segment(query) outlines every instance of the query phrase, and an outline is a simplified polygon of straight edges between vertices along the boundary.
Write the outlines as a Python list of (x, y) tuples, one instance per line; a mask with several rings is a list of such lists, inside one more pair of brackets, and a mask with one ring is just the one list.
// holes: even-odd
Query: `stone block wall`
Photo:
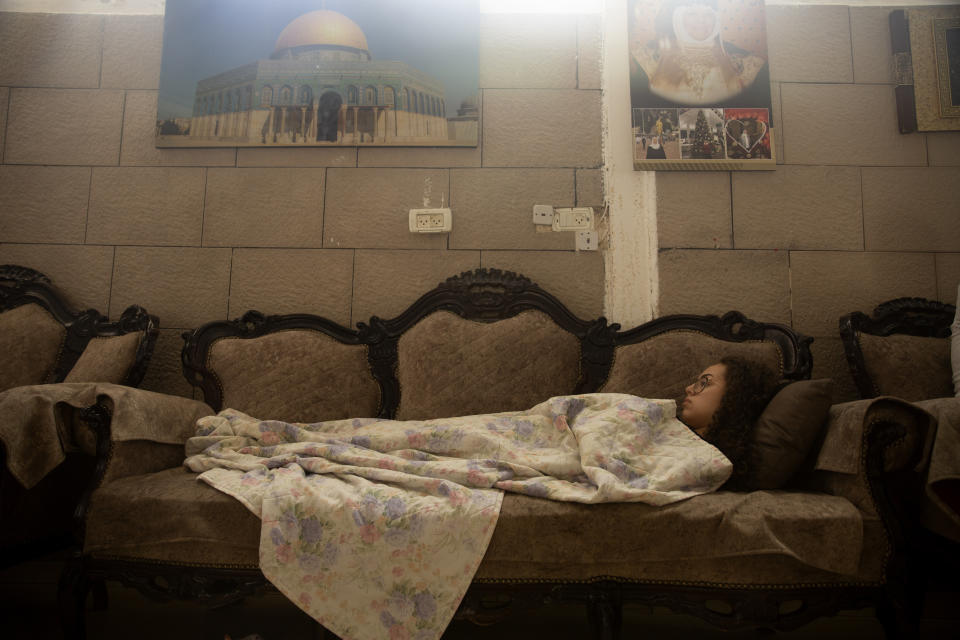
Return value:
[[(156, 149), (153, 142), (162, 44), (163, 17), (0, 13), (0, 263), (19, 263), (46, 272), (77, 307), (93, 307), (117, 317), (128, 304), (140, 304), (160, 317), (161, 335), (144, 387), (188, 396), (192, 392), (179, 371), (180, 333), (207, 321), (234, 318), (253, 308), (266, 313), (313, 312), (352, 326), (374, 314), (391, 317), (444, 278), (481, 266), (520, 271), (558, 295), (581, 317), (595, 317), (603, 312), (603, 256), (598, 252), (575, 253), (572, 234), (536, 233), (531, 222), (532, 204), (601, 206), (600, 16), (482, 15), (480, 25), (481, 145), (475, 148)], [(453, 209), (453, 232), (447, 236), (410, 234), (407, 227), (408, 209), (423, 206), (425, 196), (433, 207), (443, 202)]]
[[(605, 198), (601, 179), (600, 16), (482, 15), (480, 24), (481, 144), (476, 148), (156, 149), (153, 144), (163, 17), (0, 13), (0, 263), (20, 263), (48, 273), (78, 307), (94, 307), (116, 317), (128, 304), (142, 304), (161, 318), (161, 339), (144, 386), (158, 391), (191, 394), (179, 371), (180, 332), (210, 320), (233, 318), (254, 307), (266, 313), (314, 312), (347, 324), (396, 313), (444, 277), (480, 266), (518, 270), (548, 288), (585, 318), (604, 313), (603, 254), (574, 252), (569, 234), (536, 233), (529, 221), (532, 204), (601, 206)], [(836, 329), (838, 316), (898, 296), (921, 296), (953, 302), (960, 270), (960, 133), (898, 134), (886, 7), (774, 6), (767, 9), (778, 166), (773, 172), (657, 172), (659, 313), (717, 313), (736, 308), (757, 319), (784, 322), (814, 337), (815, 374), (839, 380), (838, 400), (854, 396)], [(450, 236), (418, 236), (407, 232), (407, 209), (423, 205), (425, 194), (436, 207), (442, 197), (455, 213)]]
[(778, 160), (776, 172), (657, 173), (660, 313), (715, 313), (737, 308), (751, 317), (783, 322), (814, 338), (815, 377), (833, 377), (838, 383), (837, 400), (856, 397), (837, 332), (838, 316), (856, 310), (869, 312), (881, 301), (911, 295), (954, 303), (960, 274), (960, 132), (898, 134), (887, 7), (805, 6), (767, 6), (768, 40)]

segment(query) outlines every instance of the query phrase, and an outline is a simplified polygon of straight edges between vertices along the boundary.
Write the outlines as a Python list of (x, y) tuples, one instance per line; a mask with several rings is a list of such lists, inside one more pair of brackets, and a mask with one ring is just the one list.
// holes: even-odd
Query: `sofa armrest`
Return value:
[[(6, 450), (8, 468), (13, 476), (28, 489), (63, 461), (65, 454), (74, 449), (92, 455), (97, 452), (105, 456), (112, 449), (143, 452), (153, 445), (164, 449), (177, 448), (182, 462), (184, 442), (193, 434), (196, 419), (214, 412), (205, 404), (194, 400), (105, 383), (62, 383), (19, 387), (0, 393), (0, 438)], [(123, 460), (112, 460), (107, 457), (98, 462), (108, 472), (110, 465), (127, 462)], [(100, 442), (90, 436), (89, 427), (96, 427), (99, 431)], [(149, 469), (134, 471), (137, 465), (124, 465), (133, 473), (146, 473)], [(139, 447), (128, 443), (142, 443)]]
[(916, 500), (911, 499), (918, 487), (918, 468), (926, 458), (934, 425), (930, 414), (914, 405), (895, 398), (883, 397), (840, 404), (831, 407), (826, 433), (812, 471), (804, 475), (800, 483), (803, 487), (847, 498), (867, 517), (881, 519), (893, 544), (899, 546), (904, 538), (903, 528), (916, 520)]
[(124, 477), (156, 472), (181, 465), (184, 458), (184, 443), (195, 434), (196, 420), (215, 413), (207, 404), (196, 400), (114, 385), (96, 385), (99, 387), (95, 405), (87, 409), (84, 417), (96, 436), (98, 465), (98, 484), (105, 484)]

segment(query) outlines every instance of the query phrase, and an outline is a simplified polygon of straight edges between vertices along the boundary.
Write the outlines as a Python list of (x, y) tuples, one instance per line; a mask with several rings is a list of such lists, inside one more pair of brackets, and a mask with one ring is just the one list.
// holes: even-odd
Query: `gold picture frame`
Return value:
[(899, 125), (901, 133), (946, 131), (960, 131), (960, 6), (933, 6), (912, 8), (891, 12), (890, 21), (897, 81), (896, 94)]
[(949, 18), (938, 18), (933, 21), (934, 46), (935, 50), (939, 100), (941, 117), (960, 117), (960, 82), (956, 82), (960, 74), (960, 50), (960, 15)]

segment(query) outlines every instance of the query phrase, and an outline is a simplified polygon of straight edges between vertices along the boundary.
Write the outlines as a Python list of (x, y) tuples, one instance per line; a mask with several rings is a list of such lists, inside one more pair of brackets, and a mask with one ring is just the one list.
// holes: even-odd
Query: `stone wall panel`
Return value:
[(481, 266), (485, 268), (495, 268), (521, 273), (562, 301), (573, 313), (582, 319), (591, 320), (603, 315), (604, 297), (603, 257), (599, 252), (547, 251), (482, 251), (481, 256)]
[(929, 164), (932, 166), (960, 166), (960, 132), (936, 132), (926, 134), (926, 140), (928, 151)]
[(356, 167), (358, 149), (349, 147), (335, 148), (328, 147), (280, 148), (260, 148), (242, 147), (237, 149), (237, 167), (292, 167), (309, 168), (332, 167)]
[(159, 317), (161, 328), (191, 329), (210, 321), (227, 319), (231, 253), (230, 249), (155, 247), (117, 247), (110, 304), (112, 317), (131, 304), (138, 304)]
[(785, 158), (790, 164), (835, 165), (926, 165), (925, 137), (921, 134), (899, 134), (893, 90), (889, 85), (815, 84), (801, 84), (783, 83), (781, 87), (782, 112), (785, 140)]
[(99, 87), (103, 17), (96, 15), (6, 12), (0, 13), (0, 85), (27, 87), (95, 88)]
[(834, 249), (856, 251), (863, 249), (861, 209), (860, 174), (856, 167), (823, 167), (783, 166), (772, 172), (763, 171), (737, 172), (732, 173), (734, 239), (736, 248)]
[[(474, 147), (446, 147), (442, 148), (432, 147), (423, 148), (405, 147), (400, 148), (380, 147), (362, 148), (358, 150), (357, 167), (378, 167), (401, 168), (407, 167), (432, 168), (480, 167), (482, 151), (480, 144)], [(448, 106), (448, 118), (451, 115)]]
[(232, 262), (229, 307), (229, 318), (239, 317), (248, 310), (255, 309), (266, 314), (311, 313), (322, 316), (346, 326), (350, 320), (354, 254), (352, 250), (307, 249), (300, 250), (260, 249), (235, 249)]
[[(111, 274), (114, 258), (114, 247), (70, 244), (0, 244), (0, 264), (16, 264), (37, 270), (48, 276), (70, 306), (75, 310), (91, 308), (97, 309), (100, 313), (107, 314), (111, 296)], [(116, 313), (121, 313), (125, 307), (121, 307)], [(110, 313), (111, 319), (116, 319), (116, 315)]]
[(676, 249), (659, 252), (660, 297), (659, 315), (683, 313), (721, 315), (731, 310), (740, 311), (753, 320), (791, 324), (790, 295), (790, 279), (788, 269), (787, 253), (782, 251), (720, 250)]
[(849, 7), (854, 71), (854, 81), (858, 83), (884, 83), (893, 84), (895, 80), (889, 23), (890, 7)]
[(6, 135), (6, 149), (4, 161), (13, 164), (93, 165), (117, 165), (119, 159), (124, 93), (116, 90), (56, 89), (12, 89)]
[(598, 169), (578, 169), (576, 172), (576, 200), (578, 206), (590, 206), (595, 208), (596, 213), (599, 213), (605, 202), (603, 190), (603, 180), (602, 171)]
[(870, 313), (877, 304), (894, 298), (907, 296), (933, 298), (936, 294), (934, 255), (918, 253), (868, 252), (794, 251), (790, 254), (794, 328), (813, 337), (838, 337), (838, 324), (840, 316), (855, 311)]
[(600, 92), (589, 90), (491, 90), (484, 90), (483, 141), (483, 167), (599, 167), (602, 161), (600, 124), (601, 118)]
[[(328, 169), (323, 244), (324, 248), (365, 248), (438, 249), (447, 247), (447, 234), (409, 232), (409, 210), (413, 208), (434, 208), (450, 205), (449, 171), (438, 169)], [(458, 221), (454, 212), (454, 229)]]
[(159, 84), (162, 54), (163, 26), (163, 16), (111, 16), (104, 19), (103, 56), (100, 88), (147, 89), (157, 89)]
[(731, 208), (730, 172), (664, 172), (656, 173), (657, 215), (658, 241), (660, 248), (729, 248), (733, 247)]
[(83, 244), (87, 215), (91, 169), (87, 167), (57, 167), (0, 165), (0, 237), (4, 242), (27, 243), (66, 243)]
[(960, 167), (931, 168), (863, 168), (865, 249), (869, 251), (960, 251)]
[(451, 191), (450, 200), (454, 215), (450, 244), (450, 249), (573, 249), (574, 241), (571, 232), (539, 232), (532, 221), (533, 204), (545, 204), (557, 207), (569, 207), (575, 205), (574, 172), (570, 169), (455, 169), (451, 171)]
[(772, 80), (792, 82), (853, 82), (853, 75), (848, 8), (844, 6), (814, 6), (774, 5), (766, 7), (769, 65)]
[(422, 295), (449, 277), (480, 267), (480, 251), (357, 250), (352, 309), (352, 321), (353, 327), (359, 322), (369, 323), (371, 316), (375, 315), (381, 318), (391, 318), (401, 313)]
[(324, 209), (324, 169), (227, 169), (215, 168), (208, 170), (205, 201), (203, 239), (203, 246), (318, 247), (322, 245)]
[(602, 30), (601, 19), (599, 15), (580, 15), (577, 22), (578, 58), (578, 82), (577, 87), (581, 89), (600, 89), (602, 78)]
[(479, 28), (479, 87), (484, 88), (549, 88), (572, 89), (577, 87), (578, 63), (578, 36), (577, 17), (573, 15), (497, 14), (481, 14)]
[(174, 246), (199, 246), (201, 239), (205, 177), (203, 168), (102, 167), (93, 169), (90, 191), (90, 206), (86, 241), (94, 244)]

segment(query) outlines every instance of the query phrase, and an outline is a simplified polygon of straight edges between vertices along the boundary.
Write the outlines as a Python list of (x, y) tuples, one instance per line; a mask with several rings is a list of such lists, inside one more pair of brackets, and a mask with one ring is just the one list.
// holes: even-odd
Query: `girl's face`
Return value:
[(701, 435), (705, 433), (711, 423), (714, 415), (720, 405), (726, 389), (725, 378), (726, 367), (722, 364), (714, 364), (703, 371), (693, 383), (686, 387), (685, 394), (678, 407), (678, 415), (682, 422)]

